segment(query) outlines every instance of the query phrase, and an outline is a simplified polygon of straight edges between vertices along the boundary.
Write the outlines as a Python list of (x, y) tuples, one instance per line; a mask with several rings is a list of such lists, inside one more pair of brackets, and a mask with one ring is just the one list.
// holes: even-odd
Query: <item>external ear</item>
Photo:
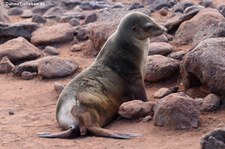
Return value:
[(132, 28), (132, 30), (136, 30), (137, 26), (138, 25), (134, 25)]

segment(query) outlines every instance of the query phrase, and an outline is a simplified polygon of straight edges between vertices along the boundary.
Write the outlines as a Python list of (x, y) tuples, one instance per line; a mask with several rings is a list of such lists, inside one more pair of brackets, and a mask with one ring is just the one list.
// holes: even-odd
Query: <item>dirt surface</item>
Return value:
[[(225, 122), (225, 109), (223, 108), (215, 112), (207, 113), (202, 113), (200, 117), (201, 124), (198, 129), (185, 130), (185, 131), (172, 130), (168, 128), (154, 126), (153, 121), (146, 122), (142, 122), (138, 120), (132, 120), (116, 119), (106, 127), (109, 129), (126, 132), (142, 134), (136, 138), (129, 140), (110, 139), (90, 136), (75, 138), (77, 139), (46, 139), (38, 138), (37, 135), (40, 132), (56, 132), (60, 130), (55, 118), (55, 108), (58, 95), (54, 89), (54, 82), (59, 82), (66, 85), (78, 72), (72, 76), (66, 78), (46, 80), (42, 80), (39, 78), (27, 81), (16, 77), (11, 74), (0, 74), (0, 148), (5, 149), (67, 149), (71, 148), (76, 149), (131, 149), (196, 149), (200, 148), (200, 139), (203, 134), (215, 128), (220, 124)], [(59, 47), (61, 53), (59, 57), (71, 58), (78, 62), (80, 66), (79, 72), (90, 65), (94, 58), (86, 58), (81, 52), (75, 53), (70, 52), (70, 47), (73, 45), (67, 44)], [(150, 101), (157, 101), (153, 97), (154, 92), (161, 87), (171, 87), (176, 85), (180, 85), (180, 79), (174, 78), (173, 79), (157, 83), (147, 83), (146, 88), (148, 95)], [(198, 94), (201, 89), (196, 89), (194, 93), (190, 90), (190, 93), (200, 95)], [(216, 3), (222, 3), (223, 0), (217, 0)], [(187, 50), (185, 46), (180, 48)], [(14, 20), (21, 21), (16, 18)]]

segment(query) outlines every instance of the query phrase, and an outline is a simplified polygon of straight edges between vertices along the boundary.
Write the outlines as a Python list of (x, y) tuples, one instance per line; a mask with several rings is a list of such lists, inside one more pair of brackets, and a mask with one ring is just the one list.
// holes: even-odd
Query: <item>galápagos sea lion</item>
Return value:
[(63, 90), (59, 97), (56, 110), (56, 118), (60, 126), (64, 131), (57, 133), (45, 133), (39, 134), (39, 137), (48, 138), (70, 138), (89, 133), (96, 136), (126, 139), (136, 136), (136, 134), (115, 132), (116, 131), (109, 130), (102, 128), (116, 117), (120, 105), (129, 99), (139, 99), (147, 102), (147, 97), (144, 86), (145, 65), (148, 52), (149, 37), (161, 35), (166, 29), (158, 24), (151, 18), (145, 14), (138, 12), (134, 12), (125, 16), (121, 21), (116, 31), (111, 35), (102, 48), (92, 65), (76, 76)]

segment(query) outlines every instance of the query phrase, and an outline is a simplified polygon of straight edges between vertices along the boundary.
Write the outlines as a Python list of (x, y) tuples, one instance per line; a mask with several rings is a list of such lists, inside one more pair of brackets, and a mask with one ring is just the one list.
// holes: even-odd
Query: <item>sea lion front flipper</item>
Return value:
[(126, 133), (121, 133), (106, 129), (99, 127), (89, 127), (91, 128), (87, 128), (90, 133), (96, 136), (105, 137), (120, 139), (129, 139), (135, 137), (140, 136), (140, 134)]
[(50, 133), (46, 132), (38, 134), (39, 137), (44, 138), (60, 138), (64, 139), (69, 138), (74, 138), (79, 135), (79, 127), (77, 127), (74, 125), (73, 125), (68, 128), (70, 129), (60, 132), (54, 133)]

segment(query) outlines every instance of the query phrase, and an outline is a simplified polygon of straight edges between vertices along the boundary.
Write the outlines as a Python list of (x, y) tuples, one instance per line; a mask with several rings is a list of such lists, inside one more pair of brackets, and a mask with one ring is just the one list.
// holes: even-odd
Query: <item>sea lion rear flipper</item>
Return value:
[(73, 125), (68, 128), (70, 129), (60, 132), (54, 133), (50, 133), (46, 132), (38, 134), (39, 137), (44, 138), (65, 138), (63, 139), (68, 138), (73, 138), (79, 135), (79, 128), (74, 125)]
[(89, 130), (88, 131), (92, 134), (96, 136), (105, 137), (113, 138), (122, 139), (128, 139), (138, 136), (140, 136), (140, 134), (126, 133), (121, 133), (110, 130), (105, 129), (100, 127), (91, 127), (87, 129)]

